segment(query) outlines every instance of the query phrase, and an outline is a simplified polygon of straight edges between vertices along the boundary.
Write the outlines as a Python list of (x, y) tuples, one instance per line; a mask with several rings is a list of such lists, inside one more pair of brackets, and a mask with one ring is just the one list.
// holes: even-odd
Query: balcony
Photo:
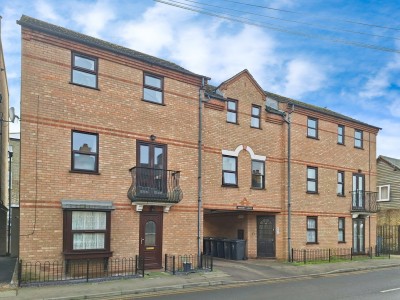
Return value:
[(130, 171), (132, 178), (132, 184), (128, 191), (128, 197), (132, 202), (133, 204), (142, 205), (146, 204), (149, 205), (159, 205), (169, 207), (180, 202), (184, 196), (179, 185), (180, 171), (138, 167), (132, 167)]
[(352, 196), (351, 212), (356, 213), (375, 213), (379, 211), (379, 203), (378, 205), (377, 199), (378, 193), (376, 192), (358, 190), (356, 191), (352, 191), (350, 192)]

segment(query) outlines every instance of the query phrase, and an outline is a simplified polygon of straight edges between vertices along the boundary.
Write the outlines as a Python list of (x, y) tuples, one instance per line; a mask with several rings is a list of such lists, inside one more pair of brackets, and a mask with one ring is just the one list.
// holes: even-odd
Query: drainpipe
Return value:
[(197, 220), (198, 218), (197, 231), (197, 244), (198, 264), (200, 261), (201, 257), (201, 219), (202, 197), (202, 126), (203, 110), (202, 105), (204, 93), (204, 89), (205, 81), (202, 77), (202, 85), (199, 91), (199, 113), (198, 117), (199, 119), (198, 138), (198, 213)]
[(287, 200), (288, 204), (287, 203), (288, 217), (288, 262), (291, 262), (291, 114), (293, 113), (294, 109), (294, 104), (290, 103), (288, 104), (292, 107), (288, 114), (287, 113), (284, 117), (284, 121), (288, 124), (288, 142), (287, 140), (288, 148), (287, 155), (288, 163), (287, 167), (288, 177), (287, 182), (288, 196)]

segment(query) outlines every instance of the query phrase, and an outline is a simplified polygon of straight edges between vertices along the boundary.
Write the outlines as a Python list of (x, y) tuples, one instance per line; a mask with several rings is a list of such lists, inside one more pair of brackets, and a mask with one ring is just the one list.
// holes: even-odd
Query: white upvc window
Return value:
[(378, 186), (378, 201), (390, 201), (390, 185), (381, 185), (383, 186)]

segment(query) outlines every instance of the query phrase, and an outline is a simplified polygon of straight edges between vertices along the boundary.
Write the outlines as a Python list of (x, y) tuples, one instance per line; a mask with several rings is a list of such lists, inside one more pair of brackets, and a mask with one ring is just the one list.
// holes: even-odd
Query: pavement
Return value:
[(181, 290), (199, 287), (230, 285), (257, 282), (263, 282), (292, 279), (302, 277), (314, 277), (323, 276), (327, 274), (342, 273), (356, 271), (400, 267), (400, 256), (391, 256), (391, 258), (377, 258), (329, 263), (311, 264), (295, 264), (273, 260), (257, 259), (250, 259), (242, 261), (238, 261), (219, 259), (214, 259), (214, 270), (210, 272), (187, 273), (178, 275), (173, 275), (160, 271), (146, 271), (145, 276), (141, 278), (125, 279), (92, 283), (50, 285), (38, 287), (26, 287), (18, 288), (16, 295), (12, 295), (0, 292), (0, 299), (56, 299), (60, 300), (73, 299), (114, 299), (152, 292)]

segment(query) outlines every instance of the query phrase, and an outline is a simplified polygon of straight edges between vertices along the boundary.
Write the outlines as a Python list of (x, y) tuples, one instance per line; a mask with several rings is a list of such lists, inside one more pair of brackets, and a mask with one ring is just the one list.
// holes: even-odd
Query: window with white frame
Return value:
[(381, 185), (383, 186), (378, 186), (378, 201), (390, 201), (390, 185)]

